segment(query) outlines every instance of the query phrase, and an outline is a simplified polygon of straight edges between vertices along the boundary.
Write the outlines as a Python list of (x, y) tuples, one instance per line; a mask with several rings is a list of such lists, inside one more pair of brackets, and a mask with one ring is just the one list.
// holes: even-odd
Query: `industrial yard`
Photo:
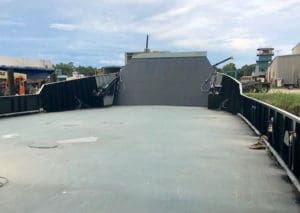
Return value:
[(300, 26), (300, 0), (240, 1), (213, 0), (209, 1), (187, 0), (93, 1), (68, 0), (32, 1), (0, 0), (0, 154), (0, 213), (120, 213), (292, 213), (300, 213)]
[[(201, 211), (210, 212), (299, 212), (300, 186), (299, 182), (300, 170), (298, 158), (300, 149), (296, 135), (300, 133), (298, 118), (300, 114), (300, 94), (292, 94), (271, 92), (277, 87), (266, 81), (267, 67), (273, 55), (273, 48), (259, 48), (256, 67), (250, 80), (242, 83), (226, 74), (214, 72), (217, 66), (233, 58), (229, 57), (213, 65), (210, 64), (205, 51), (182, 52), (151, 52), (147, 47), (145, 52), (129, 53), (126, 66), (106, 68), (108, 73), (102, 73), (94, 76), (44, 83), (36, 94), (14, 94), (16, 82), (14, 72), (4, 66), (7, 70), (6, 81), (11, 95), (0, 97), (0, 127), (0, 168), (0, 206), (6, 212), (65, 212), (67, 208), (72, 212), (122, 212), (196, 212)], [(271, 144), (267, 141), (261, 146), (263, 150), (248, 149), (261, 142), (263, 134)], [(255, 89), (255, 93), (243, 94), (243, 89)], [(253, 123), (260, 130), (248, 127), (247, 122)], [(45, 75), (49, 70), (40, 69), (36, 72)], [(20, 117), (13, 116), (33, 113), (40, 114)], [(269, 92), (259, 91), (267, 84)], [(222, 111), (239, 114), (240, 118)], [(272, 104), (268, 106), (256, 99)], [(294, 117), (281, 109), (294, 113)], [(28, 72), (28, 67), (20, 68)]]

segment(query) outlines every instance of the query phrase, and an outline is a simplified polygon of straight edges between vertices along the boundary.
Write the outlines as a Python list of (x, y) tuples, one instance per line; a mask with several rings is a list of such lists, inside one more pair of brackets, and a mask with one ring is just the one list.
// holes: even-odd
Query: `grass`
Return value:
[(272, 93), (246, 93), (246, 95), (252, 97), (280, 108), (298, 116), (300, 116), (300, 94), (285, 93), (279, 92), (276, 92)]

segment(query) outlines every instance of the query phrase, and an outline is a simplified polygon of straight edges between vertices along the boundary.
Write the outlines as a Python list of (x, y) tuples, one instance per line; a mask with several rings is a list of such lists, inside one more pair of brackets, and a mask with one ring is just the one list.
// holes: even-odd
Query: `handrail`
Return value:
[(283, 114), (291, 119), (296, 120), (298, 122), (300, 122), (300, 117), (297, 116), (280, 108), (277, 107), (262, 101), (246, 95), (242, 92), (242, 86), (241, 82), (240, 82), (236, 79), (229, 75), (222, 73), (217, 73), (220, 74), (223, 76), (225, 76), (236, 82), (239, 86), (239, 94), (244, 97), (250, 99), (266, 106)]
[[(78, 102), (86, 104), (83, 106), (96, 107), (103, 107), (103, 100), (104, 96), (109, 96), (114, 95), (117, 91), (115, 90), (117, 82), (119, 79), (119, 77), (112, 74), (105, 74), (100, 76), (104, 83), (97, 86), (97, 76), (88, 77), (66, 81), (56, 82), (45, 84), (40, 89), (36, 94), (20, 96), (6, 96), (0, 97), (0, 115), (18, 114), (35, 111), (39, 112), (41, 108), (49, 112), (54, 111), (59, 111), (77, 109), (79, 104)], [(95, 96), (95, 91), (97, 91), (100, 90), (101, 94)], [(109, 76), (112, 78), (107, 78)]]
[[(211, 108), (216, 108), (217, 105), (222, 106), (222, 103), (226, 101), (228, 106), (222, 108), (225, 110), (233, 113), (234, 114), (239, 114), (249, 122), (259, 133), (268, 137), (270, 145), (276, 153), (286, 165), (288, 176), (292, 172), (299, 181), (300, 179), (300, 118), (297, 116), (284, 110), (272, 105), (243, 94), (242, 85), (239, 81), (226, 74), (217, 73), (222, 76), (222, 86), (218, 93), (214, 94), (211, 94), (209, 101), (211, 101)], [(300, 186), (298, 182), (293, 184)], [(289, 178), (293, 181), (293, 177)]]

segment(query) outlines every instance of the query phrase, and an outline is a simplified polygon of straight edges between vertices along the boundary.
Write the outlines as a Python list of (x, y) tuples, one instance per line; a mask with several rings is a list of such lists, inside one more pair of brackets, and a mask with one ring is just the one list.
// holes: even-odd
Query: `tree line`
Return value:
[(97, 68), (90, 66), (75, 66), (73, 62), (68, 62), (70, 63), (60, 63), (55, 65), (54, 68), (61, 71), (63, 75), (72, 76), (72, 72), (76, 71), (77, 72), (80, 74), (84, 74), (86, 76), (90, 76), (94, 75)]
[(217, 68), (217, 70), (218, 72), (227, 73), (227, 74), (232, 76), (235, 77), (234, 75), (235, 73), (233, 72), (236, 72), (237, 76), (236, 76), (238, 80), (243, 76), (250, 76), (255, 69), (256, 64), (247, 65), (247, 64), (238, 69), (237, 69), (235, 64), (234, 63), (230, 63), (225, 65), (221, 68)]
[[(60, 63), (55, 65), (54, 68), (57, 70), (61, 70), (61, 71), (63, 75), (72, 76), (72, 72), (76, 71), (81, 74), (83, 74), (86, 76), (90, 76), (94, 75), (97, 68), (90, 66), (75, 66), (73, 62), (68, 62), (70, 63)], [(218, 72), (221, 72), (226, 73), (234, 77), (235, 71), (237, 75), (237, 79), (239, 79), (243, 76), (247, 76), (251, 75), (255, 68), (255, 64), (247, 65), (247, 64), (238, 69), (237, 69), (235, 64), (234, 63), (230, 63), (225, 65), (221, 68), (216, 68)]]

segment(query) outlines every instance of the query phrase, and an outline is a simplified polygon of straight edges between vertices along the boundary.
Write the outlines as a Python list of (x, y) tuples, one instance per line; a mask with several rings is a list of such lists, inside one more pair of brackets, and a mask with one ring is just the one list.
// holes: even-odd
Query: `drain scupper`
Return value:
[(42, 149), (50, 149), (57, 148), (58, 146), (58, 144), (56, 143), (34, 143), (27, 146), (31, 148)]

